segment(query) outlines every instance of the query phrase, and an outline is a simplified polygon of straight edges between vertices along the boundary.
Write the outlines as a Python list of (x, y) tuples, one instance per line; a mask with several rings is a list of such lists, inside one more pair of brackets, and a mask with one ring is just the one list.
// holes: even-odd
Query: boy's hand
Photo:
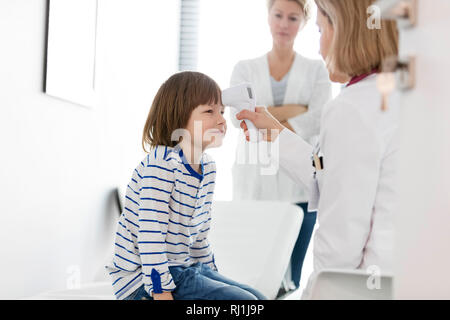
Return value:
[(154, 300), (174, 300), (172, 295), (171, 292), (164, 292), (159, 294), (153, 293), (152, 295)]

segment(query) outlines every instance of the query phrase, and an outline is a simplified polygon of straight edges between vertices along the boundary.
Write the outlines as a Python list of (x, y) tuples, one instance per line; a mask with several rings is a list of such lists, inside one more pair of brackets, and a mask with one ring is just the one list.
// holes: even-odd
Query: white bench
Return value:
[[(298, 206), (287, 203), (264, 201), (237, 201), (231, 202), (215, 201), (212, 208), (212, 224), (210, 234), (210, 242), (215, 254), (216, 263), (220, 273), (234, 280), (254, 287), (270, 299), (275, 299), (288, 266), (293, 248), (299, 232), (303, 218), (303, 212)], [(45, 292), (30, 299), (115, 299), (110, 281), (84, 284), (78, 289)]]
[(388, 274), (369, 274), (363, 270), (350, 270), (328, 269), (319, 272), (313, 281), (311, 289), (311, 300), (389, 300), (393, 299), (392, 287), (393, 279), (392, 275)]

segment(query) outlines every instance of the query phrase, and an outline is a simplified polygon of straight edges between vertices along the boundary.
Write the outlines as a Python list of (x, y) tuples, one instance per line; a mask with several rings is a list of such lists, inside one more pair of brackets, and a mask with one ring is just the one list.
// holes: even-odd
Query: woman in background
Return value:
[[(231, 86), (246, 82), (251, 83), (254, 89), (258, 105), (268, 106), (268, 110), (281, 124), (307, 141), (311, 141), (319, 132), (319, 124), (323, 105), (331, 99), (331, 83), (323, 61), (307, 59), (294, 51), (294, 43), (299, 32), (306, 24), (311, 14), (310, 2), (306, 0), (268, 0), (268, 19), (273, 41), (272, 50), (258, 58), (238, 62), (233, 71), (231, 79)], [(256, 151), (243, 139), (239, 139), (236, 158), (233, 168), (233, 200), (260, 200), (283, 201), (294, 203), (303, 208), (304, 216), (302, 226), (291, 257), (291, 262), (284, 281), (284, 290), (299, 288), (302, 267), (316, 219), (316, 212), (307, 212), (307, 205), (308, 199), (305, 186), (300, 182), (295, 182), (284, 173), (279, 171), (271, 175), (262, 175), (260, 169), (263, 165), (249, 163), (248, 159), (257, 159)], [(236, 112), (232, 112), (231, 117), (233, 124), (239, 128), (239, 122), (235, 117)], [(246, 159), (244, 164), (237, 159)]]

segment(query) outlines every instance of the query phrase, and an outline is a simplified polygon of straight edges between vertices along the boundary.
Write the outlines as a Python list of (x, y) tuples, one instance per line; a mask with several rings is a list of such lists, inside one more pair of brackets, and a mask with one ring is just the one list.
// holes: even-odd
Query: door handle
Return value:
[(416, 83), (416, 56), (409, 56), (407, 57), (401, 58), (398, 60), (397, 73), (398, 88), (403, 91), (410, 90), (414, 88)]
[(396, 20), (400, 28), (407, 28), (416, 26), (417, 20), (418, 0), (379, 0), (374, 3), (374, 5), (379, 7), (381, 14), (381, 19), (392, 20)]
[(414, 88), (416, 83), (416, 56), (406, 56), (398, 58), (396, 57), (389, 58), (384, 61), (382, 65), (382, 73), (390, 73), (394, 74), (395, 78), (396, 88), (400, 90), (405, 91), (410, 90)]

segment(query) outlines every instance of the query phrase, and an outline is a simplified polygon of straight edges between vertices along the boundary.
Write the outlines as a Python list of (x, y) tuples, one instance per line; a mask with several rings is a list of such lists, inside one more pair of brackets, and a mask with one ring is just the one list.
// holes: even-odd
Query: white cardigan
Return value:
[[(331, 99), (331, 84), (328, 73), (323, 62), (319, 60), (312, 60), (296, 54), (289, 76), (283, 104), (299, 104), (308, 106), (307, 112), (294, 118), (287, 120), (299, 136), (308, 141), (319, 134), (320, 120), (323, 105)], [(250, 159), (257, 156), (258, 152), (240, 135), (238, 139), (238, 144), (235, 162), (233, 166), (233, 200), (268, 200), (294, 202), (308, 202), (307, 196), (304, 185), (300, 182), (296, 183), (284, 173), (279, 170), (276, 174), (262, 175), (260, 169), (266, 166), (254, 162), (240, 163), (239, 158)], [(252, 84), (256, 95), (257, 105), (262, 106), (274, 106), (273, 97), (271, 87), (269, 66), (267, 54), (255, 59), (240, 61), (235, 65), (231, 78), (230, 85), (233, 86), (247, 81)], [(235, 127), (239, 128), (240, 122), (235, 118), (236, 112), (232, 108), (231, 119)]]
[[(397, 156), (399, 145), (397, 132), (399, 111), (394, 103), (390, 103), (390, 109), (385, 112), (381, 111), (381, 96), (376, 87), (376, 74), (371, 76), (349, 87), (344, 88), (338, 97), (326, 105), (323, 111), (319, 144), (323, 159), (323, 170), (318, 171), (314, 180), (311, 158), (313, 147), (298, 136), (285, 129), (281, 133), (278, 139), (280, 150), (280, 167), (296, 181), (301, 181), (310, 187), (311, 199), (318, 198), (318, 220), (319, 226), (314, 237), (314, 272), (304, 293), (304, 298), (309, 298), (312, 281), (319, 270), (326, 269), (362, 269), (366, 271), (369, 266), (376, 266), (381, 274), (390, 274), (392, 270), (393, 248), (394, 244), (393, 217), (395, 212), (397, 195), (396, 190)], [(317, 181), (318, 189), (313, 187)]]

